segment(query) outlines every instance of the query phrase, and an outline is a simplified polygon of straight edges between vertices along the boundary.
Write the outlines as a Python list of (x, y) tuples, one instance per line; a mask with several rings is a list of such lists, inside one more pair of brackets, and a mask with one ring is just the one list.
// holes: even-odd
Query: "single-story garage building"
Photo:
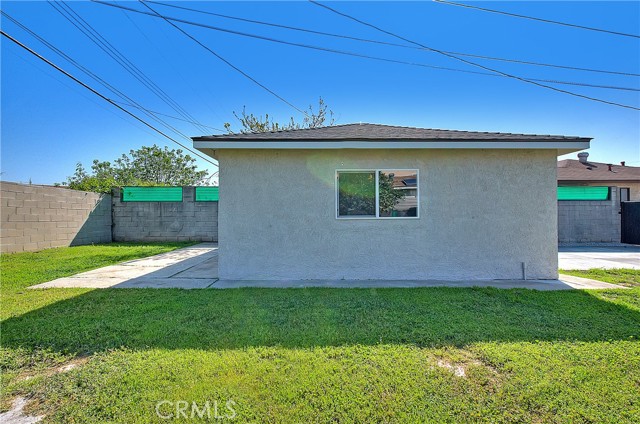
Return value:
[(219, 238), (219, 277), (224, 280), (359, 279), (404, 280), (517, 279), (557, 279), (557, 201), (556, 156), (589, 148), (591, 138), (440, 130), (369, 124), (350, 124), (319, 128), (275, 132), (194, 137), (194, 147), (219, 161), (220, 171)]

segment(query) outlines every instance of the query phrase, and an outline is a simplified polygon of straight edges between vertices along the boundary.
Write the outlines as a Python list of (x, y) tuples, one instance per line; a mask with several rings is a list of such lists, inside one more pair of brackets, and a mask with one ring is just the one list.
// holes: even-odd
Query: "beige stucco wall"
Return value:
[(622, 187), (626, 187), (630, 188), (630, 201), (640, 201), (640, 183), (639, 183), (618, 182), (620, 183), (616, 183), (617, 186)]
[[(518, 279), (522, 277), (522, 262), (526, 262), (527, 278), (553, 279), (557, 277), (557, 241), (556, 152), (551, 150), (223, 150), (217, 152), (220, 163), (219, 246), (219, 274), (221, 279), (407, 279)], [(412, 220), (341, 220), (335, 218), (335, 169), (419, 168), (420, 218)]]

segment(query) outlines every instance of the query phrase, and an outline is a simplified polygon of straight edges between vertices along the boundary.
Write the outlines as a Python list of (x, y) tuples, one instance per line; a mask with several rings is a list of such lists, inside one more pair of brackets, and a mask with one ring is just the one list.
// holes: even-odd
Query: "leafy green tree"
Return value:
[[(255, 133), (276, 131), (323, 127), (324, 126), (331, 126), (335, 123), (333, 111), (328, 108), (321, 96), (319, 99), (317, 112), (315, 113), (312, 105), (309, 106), (308, 111), (302, 122), (296, 122), (293, 116), (287, 123), (282, 123), (274, 122), (272, 117), (268, 114), (257, 116), (252, 113), (247, 114), (245, 106), (240, 115), (234, 111), (233, 114), (239, 122), (241, 126), (239, 133)], [(225, 123), (224, 126), (229, 133), (234, 133), (231, 123)]]
[(339, 213), (341, 216), (354, 215), (375, 215), (375, 174), (372, 172), (355, 172), (353, 173), (345, 172), (340, 174), (339, 189)]
[[(375, 187), (375, 173), (371, 172), (345, 172), (340, 174), (339, 193), (339, 215), (375, 215), (376, 192)], [(378, 179), (378, 204), (381, 216), (391, 216), (392, 210), (405, 195), (402, 190), (398, 190), (393, 188), (394, 177), (394, 173), (389, 173), (379, 172)]]
[(394, 174), (388, 173), (380, 172), (378, 177), (379, 181), (379, 206), (381, 213), (390, 213), (397, 204), (404, 196), (403, 190), (397, 190), (393, 188)]
[(204, 183), (209, 173), (205, 170), (198, 170), (193, 157), (184, 154), (182, 150), (163, 148), (154, 145), (150, 147), (144, 146), (137, 150), (130, 150), (129, 154), (124, 154), (113, 162), (94, 160), (89, 174), (81, 163), (77, 164), (75, 173), (63, 184), (73, 189), (103, 193), (109, 193), (112, 187), (119, 187), (128, 185), (137, 186), (175, 186), (198, 185)]

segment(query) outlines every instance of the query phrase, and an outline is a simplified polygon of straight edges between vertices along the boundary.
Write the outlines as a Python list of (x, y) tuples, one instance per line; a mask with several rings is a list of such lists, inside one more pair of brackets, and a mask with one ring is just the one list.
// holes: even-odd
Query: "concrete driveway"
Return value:
[(640, 246), (634, 245), (604, 246), (561, 246), (559, 249), (559, 268), (567, 270), (581, 270), (595, 268), (609, 269), (618, 268), (628, 268), (640, 270)]
[[(425, 281), (331, 280), (250, 281), (218, 281), (218, 246), (214, 243), (204, 243), (154, 256), (113, 265), (29, 287), (33, 289), (58, 288), (181, 288), (186, 289), (209, 288), (269, 287), (276, 288), (326, 287), (333, 288), (374, 288), (393, 287), (397, 288), (434, 287), (476, 287), (525, 288), (541, 290), (588, 289), (622, 288), (621, 287), (598, 281), (562, 275), (558, 280), (483, 280), (461, 281)], [(588, 252), (571, 252), (570, 254), (585, 254), (588, 260)]]

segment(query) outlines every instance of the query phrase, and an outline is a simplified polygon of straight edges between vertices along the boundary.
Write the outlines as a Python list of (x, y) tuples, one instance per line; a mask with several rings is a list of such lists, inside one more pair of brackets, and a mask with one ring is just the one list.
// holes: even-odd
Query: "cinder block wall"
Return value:
[(218, 202), (195, 202), (195, 187), (183, 187), (183, 202), (122, 202), (121, 190), (117, 188), (112, 191), (113, 235), (113, 241), (218, 241), (217, 225), (218, 221)]
[(47, 248), (107, 242), (111, 242), (111, 196), (50, 186), (27, 185), (9, 182), (0, 182), (0, 248), (2, 253), (43, 250)]
[(618, 243), (621, 239), (621, 219), (618, 187), (610, 187), (610, 200), (604, 201), (558, 201), (558, 243), (587, 243), (610, 242)]

